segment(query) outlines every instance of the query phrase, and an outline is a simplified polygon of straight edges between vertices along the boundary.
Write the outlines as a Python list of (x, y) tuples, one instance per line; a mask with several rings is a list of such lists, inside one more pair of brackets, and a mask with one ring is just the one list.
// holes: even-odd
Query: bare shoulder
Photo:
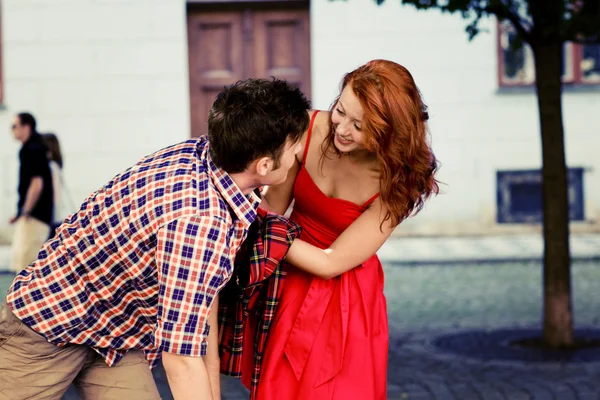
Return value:
[(325, 137), (326, 137), (330, 130), (330, 111), (319, 111), (319, 112), (315, 119), (313, 127), (315, 138), (318, 137), (320, 138), (319, 142), (323, 141)]
[(302, 164), (308, 138), (308, 132), (311, 131), (311, 136), (309, 146), (309, 151), (311, 155), (315, 148), (320, 148), (320, 146), (329, 131), (329, 111), (313, 110), (309, 110), (309, 119), (312, 121), (313, 115), (318, 112), (312, 124), (304, 133), (301, 140), (302, 151), (297, 154), (297, 159)]
[(315, 154), (319, 152), (321, 148), (321, 144), (325, 141), (330, 131), (330, 113), (327, 111), (320, 111), (315, 118), (313, 125), (311, 137), (309, 146), (309, 154)]
[(389, 210), (383, 202), (380, 196), (376, 196), (378, 197), (371, 202), (363, 213), (365, 219), (375, 222), (383, 229), (382, 233), (386, 231), (388, 232), (387, 237), (394, 230), (396, 226), (392, 225), (390, 219), (386, 220), (385, 218)]

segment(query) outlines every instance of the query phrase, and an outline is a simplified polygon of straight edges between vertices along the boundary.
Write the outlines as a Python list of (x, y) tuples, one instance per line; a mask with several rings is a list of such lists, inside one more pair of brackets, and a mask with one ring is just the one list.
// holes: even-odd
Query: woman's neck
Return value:
[(373, 163), (378, 159), (376, 154), (365, 149), (359, 149), (361, 150), (356, 150), (348, 152), (340, 152), (342, 158), (345, 158), (353, 162), (356, 162), (361, 164), (366, 163)]

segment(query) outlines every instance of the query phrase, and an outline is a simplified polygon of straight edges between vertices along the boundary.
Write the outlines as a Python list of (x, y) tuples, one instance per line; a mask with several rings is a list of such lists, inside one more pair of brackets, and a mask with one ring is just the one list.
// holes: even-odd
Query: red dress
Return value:
[[(373, 255), (368, 261), (336, 278), (324, 280), (287, 265), (287, 276), (275, 319), (270, 331), (262, 364), (258, 393), (258, 400), (380, 400), (386, 398), (386, 388), (388, 345), (388, 326), (383, 270), (377, 256)], [(360, 206), (348, 201), (329, 197), (319, 190), (303, 165), (297, 176), (294, 188), (295, 205), (291, 218), (302, 227), (301, 239), (321, 248), (327, 248), (367, 207), (377, 196)], [(315, 113), (311, 121), (303, 160), (306, 160)], [(242, 374), (246, 376), (252, 375), (249, 371)]]

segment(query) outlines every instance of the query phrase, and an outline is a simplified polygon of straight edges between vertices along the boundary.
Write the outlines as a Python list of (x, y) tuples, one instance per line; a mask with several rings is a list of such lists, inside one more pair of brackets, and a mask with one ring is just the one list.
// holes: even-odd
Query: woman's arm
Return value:
[(298, 239), (295, 240), (289, 250), (285, 260), (298, 268), (324, 279), (330, 279), (352, 269), (365, 261), (375, 254), (395, 229), (386, 221), (381, 228), (381, 222), (385, 213), (379, 198), (335, 240), (329, 248), (324, 250)]

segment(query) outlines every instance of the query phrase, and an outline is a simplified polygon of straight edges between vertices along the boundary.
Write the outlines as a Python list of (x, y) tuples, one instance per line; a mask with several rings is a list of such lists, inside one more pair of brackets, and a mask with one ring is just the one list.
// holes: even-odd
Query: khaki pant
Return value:
[(41, 247), (45, 243), (49, 236), (50, 230), (50, 225), (31, 217), (27, 218), (21, 217), (15, 223), (15, 231), (12, 244), (11, 265), (11, 270), (16, 273), (20, 271), (36, 260)]
[(43, 337), (32, 330), (16, 317), (4, 303), (0, 309), (0, 400), (51, 399), (60, 400), (72, 382), (83, 399), (148, 400), (160, 399), (155, 382), (142, 352), (137, 350), (131, 351), (113, 367), (108, 367), (101, 356), (87, 346), (69, 345), (61, 348), (49, 343)]

